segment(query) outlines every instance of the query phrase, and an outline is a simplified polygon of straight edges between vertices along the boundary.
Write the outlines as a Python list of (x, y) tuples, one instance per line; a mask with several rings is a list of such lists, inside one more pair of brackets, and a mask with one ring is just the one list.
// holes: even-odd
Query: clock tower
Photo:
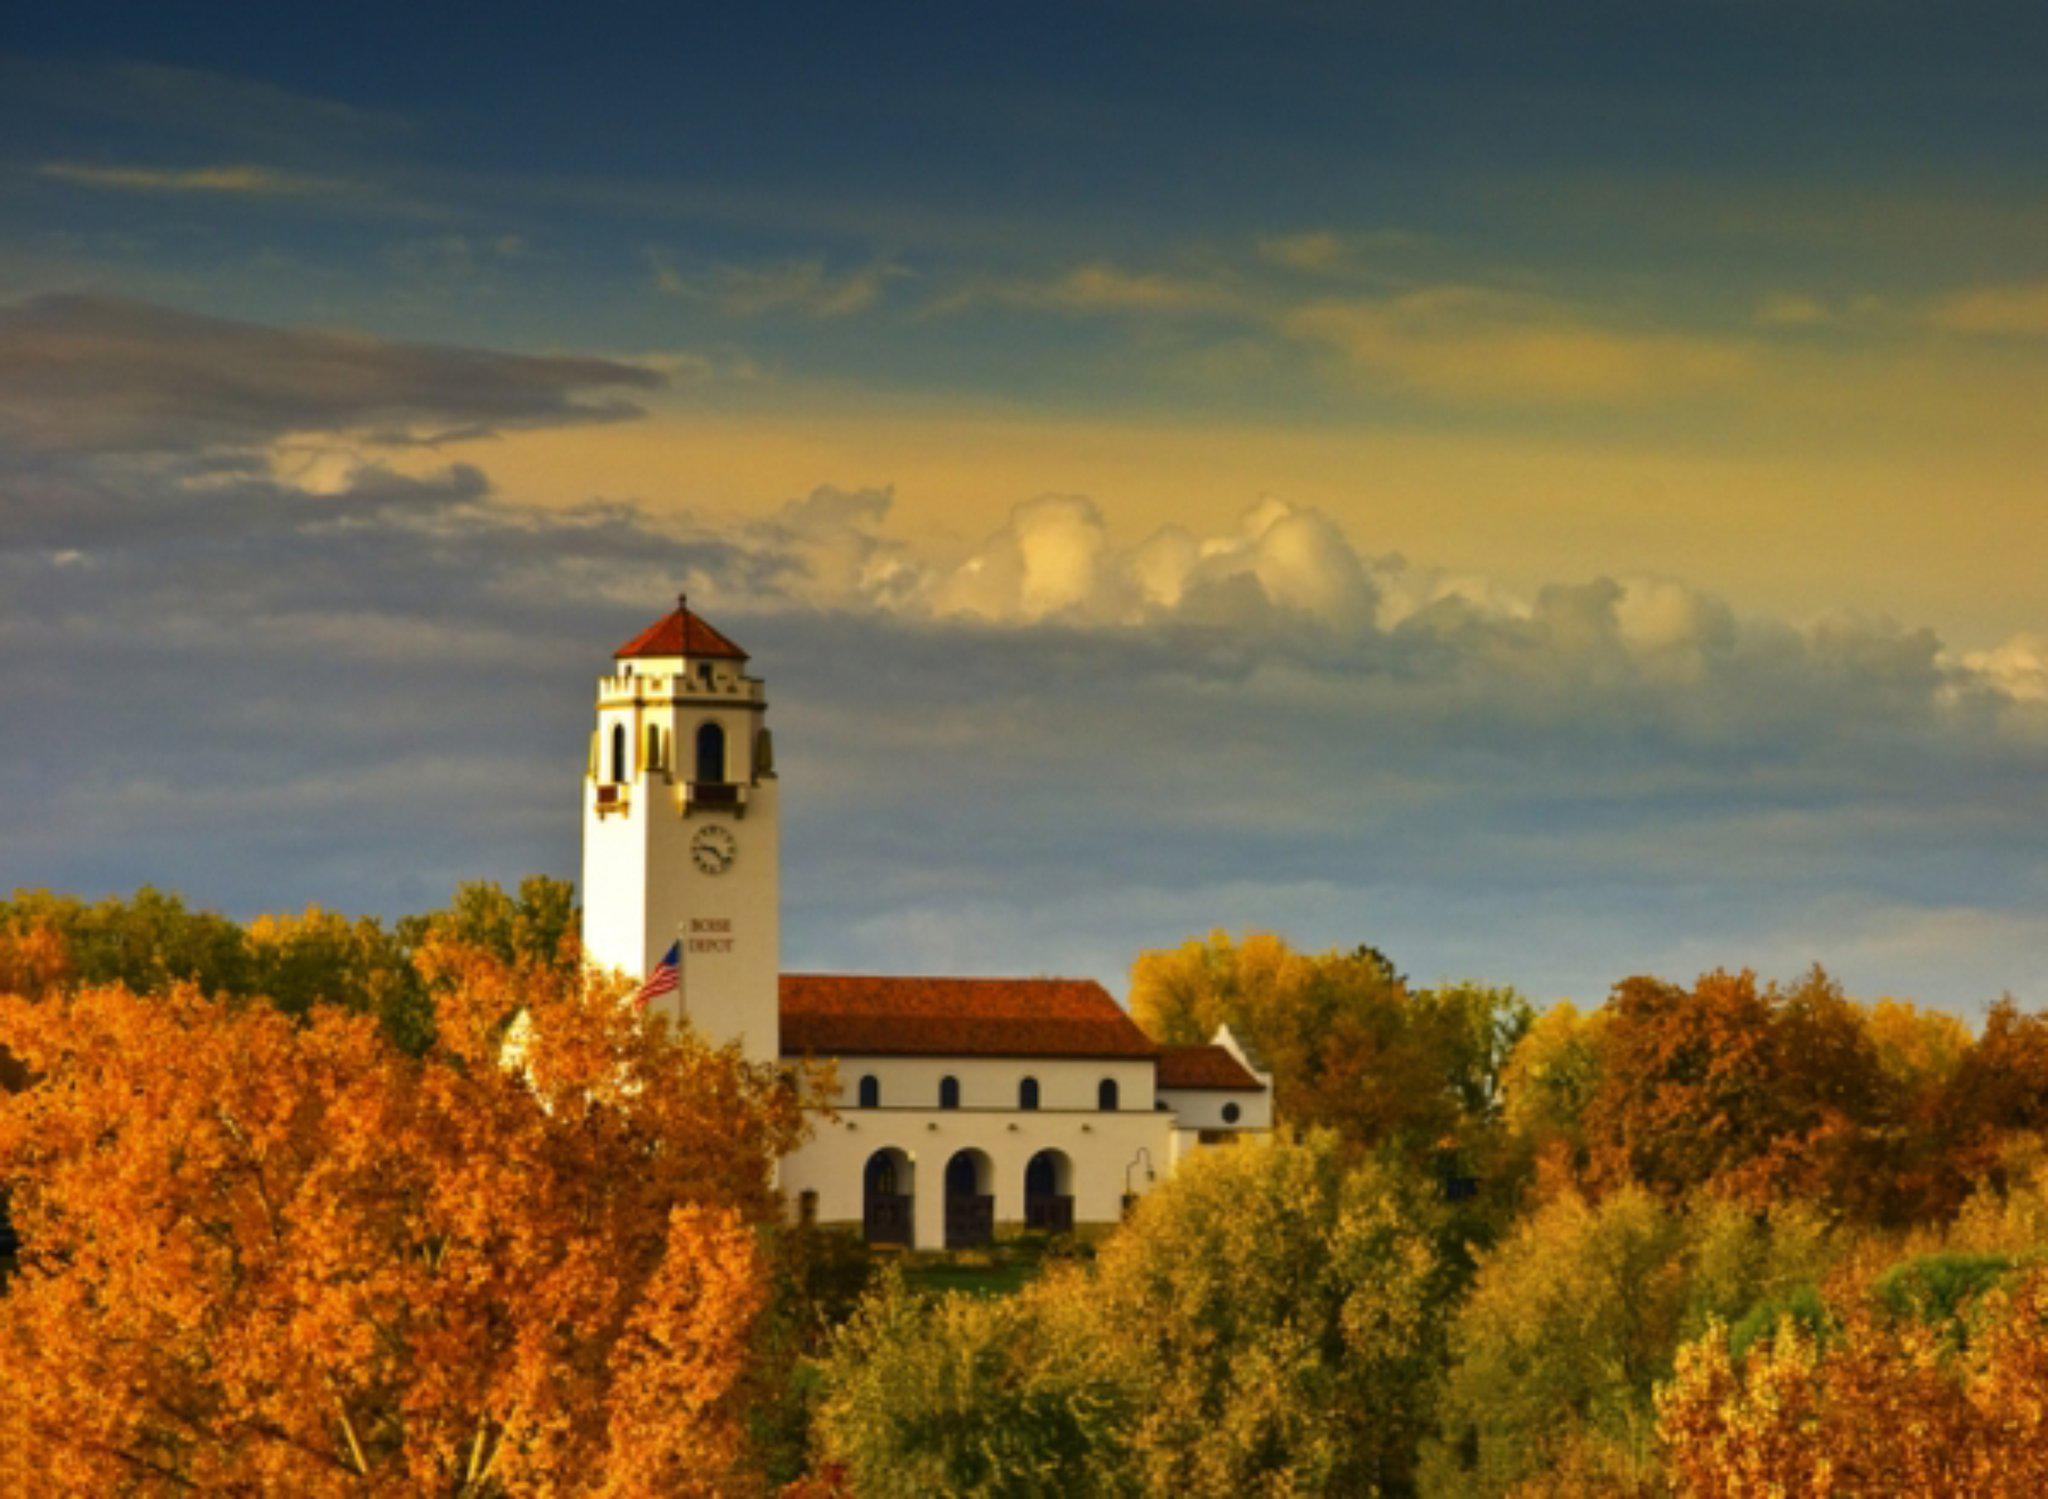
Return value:
[(779, 1058), (779, 799), (762, 681), (746, 674), (747, 653), (679, 601), (677, 607), (615, 651), (613, 673), (601, 678), (583, 791), (583, 941), (590, 962), (643, 980), (674, 944), (679, 952), (677, 989), (653, 1001), (658, 1012), (682, 1018), (714, 1045), (738, 1040), (750, 1061), (773, 1062)]

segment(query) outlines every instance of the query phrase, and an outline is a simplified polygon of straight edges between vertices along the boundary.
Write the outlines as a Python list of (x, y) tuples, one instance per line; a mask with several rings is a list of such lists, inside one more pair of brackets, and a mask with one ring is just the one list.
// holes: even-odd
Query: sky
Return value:
[(99, 895), (153, 883), (237, 915), (317, 904), (389, 915), (440, 904), (460, 879), (577, 873), (577, 781), (597, 674), (682, 588), (769, 682), (784, 789), (784, 960), (792, 968), (1123, 976), (1134, 953), (1216, 928), (1274, 930), (1311, 949), (1373, 942), (1420, 982), (1471, 977), (1593, 1003), (1625, 975), (1826, 964), (1858, 995), (1901, 994), (1973, 1016), (2001, 992), (2048, 1003), (2048, 12), (2025, 4), (1165, 4), (238, 8), (79, 2), (12, 15), (0, 36), (0, 883)]

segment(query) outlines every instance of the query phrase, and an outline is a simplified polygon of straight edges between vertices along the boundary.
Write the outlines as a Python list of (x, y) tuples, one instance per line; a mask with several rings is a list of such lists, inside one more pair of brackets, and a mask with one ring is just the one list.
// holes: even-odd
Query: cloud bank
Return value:
[(1588, 578), (1521, 593), (1369, 549), (1315, 510), (1262, 498), (1229, 530), (1123, 538), (1091, 497), (1027, 498), (992, 533), (947, 551), (893, 529), (887, 489), (822, 486), (753, 523), (721, 525), (616, 501), (537, 510), (504, 502), (479, 466), (420, 467), (420, 444), (445, 433), (624, 419), (659, 377), (622, 362), (443, 349), (213, 320), (137, 303), (53, 298), (0, 310), (0, 879), (96, 891), (154, 880), (241, 911), (324, 902), (390, 912), (438, 901), (457, 878), (575, 871), (575, 788), (593, 675), (679, 586), (749, 646), (771, 685), (787, 787), (788, 957), (792, 965), (1120, 973), (1133, 950), (1213, 925), (1271, 924), (1308, 943), (1376, 941), (1422, 977), (1469, 973), (1593, 999), (1626, 971), (1830, 960), (1861, 989), (1899, 989), (1964, 1009), (2008, 986), (2025, 993), (2048, 958), (2048, 644), (2038, 634), (1958, 652), (1931, 631), (1877, 619), (1754, 617), (1671, 578)]

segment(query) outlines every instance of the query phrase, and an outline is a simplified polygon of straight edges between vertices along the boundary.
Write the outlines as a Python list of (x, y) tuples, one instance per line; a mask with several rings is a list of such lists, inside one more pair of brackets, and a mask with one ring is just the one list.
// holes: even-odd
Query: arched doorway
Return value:
[(1057, 1233), (1071, 1232), (1073, 1225), (1072, 1162), (1064, 1152), (1048, 1148), (1035, 1154), (1026, 1165), (1024, 1182), (1025, 1218), (1027, 1227)]
[(863, 1232), (868, 1243), (910, 1246), (912, 1241), (914, 1192), (914, 1166), (902, 1150), (891, 1147), (876, 1151), (868, 1159), (863, 1170)]
[(989, 1157), (979, 1150), (966, 1149), (958, 1152), (949, 1160), (945, 1172), (945, 1245), (949, 1248), (985, 1245), (993, 1241), (994, 1218), (993, 1169)]

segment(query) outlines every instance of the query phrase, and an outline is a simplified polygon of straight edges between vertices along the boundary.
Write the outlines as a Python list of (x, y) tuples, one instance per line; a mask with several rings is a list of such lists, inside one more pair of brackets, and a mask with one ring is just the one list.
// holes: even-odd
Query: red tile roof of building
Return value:
[(781, 1049), (785, 1055), (931, 1055), (1151, 1059), (1158, 1049), (1100, 984), (1090, 980), (907, 977), (784, 974), (780, 982)]
[(680, 603), (678, 608), (662, 617), (615, 651), (615, 659), (634, 657), (683, 657), (747, 660), (747, 652)]
[(1162, 1089), (1263, 1091), (1265, 1085), (1226, 1047), (1217, 1044), (1161, 1046), (1157, 1074), (1157, 1086)]

